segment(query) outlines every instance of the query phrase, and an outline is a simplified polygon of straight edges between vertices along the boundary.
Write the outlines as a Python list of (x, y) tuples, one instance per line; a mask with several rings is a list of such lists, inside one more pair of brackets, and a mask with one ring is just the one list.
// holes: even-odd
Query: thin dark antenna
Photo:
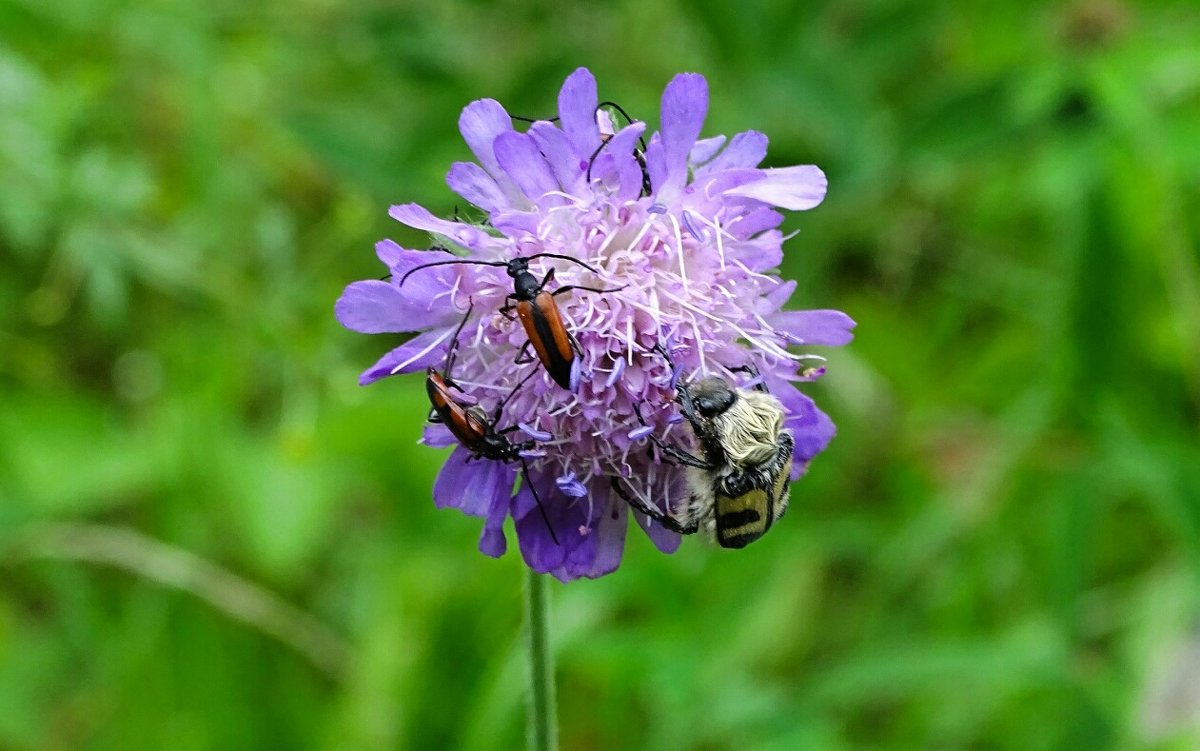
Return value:
[[(597, 112), (601, 107), (609, 106), (618, 111), (626, 120), (628, 125), (641, 121), (636, 121), (618, 104), (612, 101), (607, 100), (597, 105), (596, 110)], [(639, 136), (639, 142), (643, 151), (645, 151), (647, 147), (643, 136)]]
[(409, 276), (420, 270), (432, 267), (459, 264), (483, 265), (497, 267), (510, 267), (512, 263), (523, 261), (527, 262), (540, 258), (553, 258), (574, 263), (588, 269), (594, 273), (600, 273), (598, 269), (578, 259), (566, 255), (554, 253), (540, 253), (529, 256), (523, 257), (517, 257), (509, 261), (488, 261), (465, 259), (435, 262), (419, 266), (409, 270), (400, 280), (398, 287), (402, 286)]
[(465, 325), (473, 310), (473, 299), (469, 299), (469, 306), (462, 320), (456, 329), (453, 335), (451, 344), (448, 350), (446, 362), (444, 366), (442, 376), (444, 380), (449, 381), (451, 377), (450, 373), (455, 360), (456, 352), (459, 341), (459, 337)]
[(560, 254), (544, 252), (525, 257), (523, 258), (528, 261), (539, 258), (546, 257), (568, 261), (582, 266), (595, 273), (599, 273), (598, 269), (578, 259), (568, 256)]
[(419, 266), (409, 270), (401, 279), (397, 286), (403, 286), (404, 282), (414, 273), (420, 270), (437, 266), (441, 266), (457, 264), (468, 264), (485, 265), (502, 267), (507, 266), (506, 262), (495, 261), (497, 262), (462, 259), (463, 260), (444, 261), (436, 262)]
[(510, 115), (510, 119), (530, 123), (542, 121), (553, 122), (557, 122), (560, 118), (557, 116), (549, 118), (532, 118), (515, 115)]

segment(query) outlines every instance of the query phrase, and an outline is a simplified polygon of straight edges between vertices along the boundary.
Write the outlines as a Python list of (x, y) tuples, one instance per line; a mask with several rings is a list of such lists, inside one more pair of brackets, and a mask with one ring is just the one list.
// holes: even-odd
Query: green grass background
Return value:
[(712, 87), (706, 135), (756, 128), (771, 136), (770, 164), (818, 163), (829, 173), (830, 193), (819, 209), (793, 217), (783, 275), (800, 280), (793, 306), (844, 308), (860, 323), (854, 343), (830, 354), (830, 374), (810, 391), (839, 426), (839, 435), (795, 488), (787, 521), (747, 551), (723, 551), (692, 541), (665, 557), (634, 532), (617, 574), (551, 589), (564, 749), (1194, 749), (1200, 740), (1200, 8), (1192, 2), (929, 3), (913, 0), (826, 2), (439, 2), (0, 0), (0, 749), (515, 749), (523, 737), (519, 556), (493, 561), (475, 552), (479, 522), (433, 509), (429, 490), (442, 456), (415, 443), (427, 407), (417, 375), (358, 388), (356, 375), (399, 338), (356, 336), (335, 324), (331, 305), (347, 282), (381, 275), (372, 244), (385, 236), (421, 247), (427, 240), (387, 219), (388, 204), (417, 201), (448, 215), (459, 200), (442, 183), (451, 160), (470, 158), (454, 127), (463, 104), (490, 95), (521, 115), (550, 115), (561, 80), (579, 64), (594, 70), (602, 93), (655, 124), (660, 90), (676, 71), (702, 71)]

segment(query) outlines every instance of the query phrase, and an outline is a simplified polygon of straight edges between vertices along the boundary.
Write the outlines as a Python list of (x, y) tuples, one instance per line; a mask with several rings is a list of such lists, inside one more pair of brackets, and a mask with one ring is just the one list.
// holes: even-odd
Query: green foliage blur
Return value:
[(830, 354), (829, 375), (810, 391), (839, 426), (839, 435), (792, 492), (792, 513), (759, 544), (729, 552), (692, 540), (667, 557), (632, 530), (623, 567), (606, 579), (552, 586), (563, 749), (1194, 749), (1200, 742), (1200, 7), (1191, 1), (951, 4), (908, 0), (829, 2), (442, 2), (0, 0), (0, 749), (516, 749), (523, 737), (519, 554), (493, 561), (474, 551), (480, 522), (431, 507), (430, 488), (442, 455), (416, 444), (427, 407), (417, 375), (359, 388), (356, 376), (400, 338), (357, 336), (337, 326), (331, 308), (346, 283), (383, 274), (372, 247), (382, 237), (423, 248), (427, 240), (387, 219), (389, 204), (416, 201), (448, 216), (458, 200), (442, 182), (451, 161), (470, 157), (455, 128), (461, 106), (485, 95), (526, 116), (551, 115), (562, 78), (580, 64), (596, 73), (602, 94), (655, 124), (661, 87), (679, 70), (704, 72), (712, 90), (706, 136), (754, 128), (771, 136), (770, 164), (818, 163), (830, 175), (830, 196), (818, 209), (793, 217), (784, 274), (800, 281), (792, 306), (845, 309), (860, 323), (854, 343)]

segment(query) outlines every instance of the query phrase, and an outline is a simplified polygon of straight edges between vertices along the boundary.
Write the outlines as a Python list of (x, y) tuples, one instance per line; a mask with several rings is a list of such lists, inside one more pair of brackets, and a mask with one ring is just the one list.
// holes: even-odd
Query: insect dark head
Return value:
[(710, 376), (681, 387), (687, 389), (690, 394), (693, 407), (699, 415), (710, 419), (724, 413), (731, 408), (738, 398), (737, 392), (725, 381), (721, 378)]

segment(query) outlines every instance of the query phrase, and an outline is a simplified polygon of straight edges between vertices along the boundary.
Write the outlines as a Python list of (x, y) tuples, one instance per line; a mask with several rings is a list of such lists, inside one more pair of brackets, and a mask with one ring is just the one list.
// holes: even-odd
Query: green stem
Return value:
[(548, 631), (548, 598), (547, 577), (526, 568), (525, 607), (526, 635), (529, 659), (529, 697), (527, 737), (527, 748), (531, 751), (555, 751), (557, 747), (557, 735), (553, 659), (550, 649)]

